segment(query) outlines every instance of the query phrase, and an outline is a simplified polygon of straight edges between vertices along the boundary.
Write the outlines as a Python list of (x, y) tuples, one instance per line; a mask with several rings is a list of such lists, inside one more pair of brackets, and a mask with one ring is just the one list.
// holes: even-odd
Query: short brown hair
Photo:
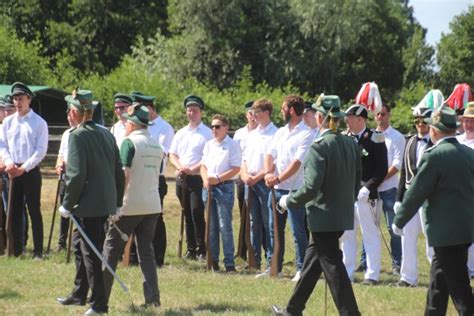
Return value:
[(303, 98), (297, 95), (289, 95), (284, 98), (283, 103), (286, 103), (289, 108), (292, 106), (297, 116), (301, 116), (303, 114), (304, 108), (304, 102)]
[(269, 115), (271, 115), (272, 114), (273, 106), (272, 102), (264, 98), (260, 98), (255, 101), (254, 102), (251, 108), (252, 110), (269, 111)]
[(229, 126), (229, 122), (228, 118), (221, 114), (215, 114), (212, 118), (212, 120), (219, 120), (224, 124), (222, 125)]

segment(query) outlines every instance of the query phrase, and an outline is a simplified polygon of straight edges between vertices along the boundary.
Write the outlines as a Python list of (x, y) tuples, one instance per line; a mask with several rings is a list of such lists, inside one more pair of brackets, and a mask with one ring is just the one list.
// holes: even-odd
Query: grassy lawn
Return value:
[[(269, 315), (271, 304), (285, 305), (295, 285), (290, 280), (295, 271), (293, 263), (294, 253), (293, 244), (289, 227), (287, 229), (287, 248), (284, 267), (285, 279), (255, 279), (254, 275), (240, 269), (238, 274), (230, 275), (206, 272), (204, 263), (187, 261), (177, 258), (177, 245), (179, 230), (180, 209), (175, 195), (174, 182), (169, 182), (169, 189), (164, 208), (168, 237), (168, 244), (165, 266), (158, 271), (162, 307), (158, 309), (144, 309), (133, 313), (129, 311), (131, 304), (130, 298), (115, 282), (111, 297), (109, 314), (116, 315), (132, 314), (153, 315), (157, 314), (170, 315), (202, 315), (215, 314), (238, 315)], [(77, 315), (85, 312), (88, 307), (65, 307), (56, 303), (56, 297), (69, 294), (72, 288), (75, 269), (73, 263), (65, 264), (65, 253), (52, 253), (41, 262), (32, 261), (32, 239), (30, 231), (30, 236), (27, 255), (23, 258), (0, 258), (0, 315)], [(424, 310), (428, 280), (428, 264), (424, 254), (424, 239), (420, 237), (419, 244), (420, 279), (418, 288), (398, 288), (392, 285), (399, 279), (390, 274), (391, 266), (388, 253), (383, 248), (383, 270), (381, 276), (381, 285), (372, 288), (355, 283), (354, 289), (360, 312), (365, 315), (421, 315)], [(143, 303), (141, 270), (137, 267), (118, 267), (117, 273), (129, 287), (132, 300), (137, 306)], [(43, 179), (42, 205), (45, 233), (45, 248), (47, 243), (56, 187), (56, 179)], [(324, 281), (320, 280), (305, 310), (305, 315), (324, 315)], [(338, 315), (328, 290), (327, 315)], [(234, 236), (237, 236), (239, 220), (238, 210), (234, 207)], [(456, 315), (455, 311), (451, 303), (447, 314)], [(360, 281), (363, 277), (362, 273), (357, 273), (356, 281)], [(55, 233), (59, 231), (59, 219), (55, 225)], [(57, 238), (55, 235), (52, 244), (55, 250)], [(237, 261), (237, 265), (243, 265), (243, 261)]]

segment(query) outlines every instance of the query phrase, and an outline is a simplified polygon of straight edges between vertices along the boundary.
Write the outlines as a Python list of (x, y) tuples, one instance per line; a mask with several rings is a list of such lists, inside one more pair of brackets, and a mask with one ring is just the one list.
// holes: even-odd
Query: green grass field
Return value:
[[(177, 245), (179, 230), (180, 209), (175, 195), (174, 182), (168, 182), (169, 189), (164, 208), (168, 237), (168, 245), (165, 266), (158, 271), (162, 307), (158, 309), (146, 309), (130, 312), (131, 300), (115, 282), (111, 297), (109, 314), (114, 315), (134, 314), (147, 315), (205, 315), (214, 314), (237, 315), (269, 315), (271, 304), (285, 305), (295, 285), (290, 280), (294, 273), (293, 259), (294, 255), (293, 244), (289, 227), (287, 227), (287, 249), (284, 268), (285, 278), (279, 279), (255, 279), (254, 275), (240, 269), (238, 274), (230, 275), (218, 273), (206, 272), (204, 263), (187, 261), (177, 258)], [(65, 264), (65, 253), (57, 253), (53, 252), (42, 261), (31, 261), (32, 240), (30, 231), (28, 252), (24, 258), (0, 258), (0, 315), (78, 315), (84, 313), (88, 307), (65, 307), (56, 303), (56, 297), (68, 295), (72, 289), (74, 273), (74, 263)], [(381, 277), (381, 285), (373, 287), (354, 284), (354, 290), (361, 313), (365, 315), (421, 315), (424, 310), (428, 280), (428, 264), (424, 254), (424, 239), (420, 237), (419, 246), (420, 279), (418, 288), (398, 288), (392, 285), (399, 279), (390, 274), (391, 268), (388, 252), (383, 248), (383, 269)], [(137, 267), (119, 267), (117, 273), (129, 287), (132, 300), (137, 306), (143, 303), (141, 270)], [(45, 232), (45, 248), (47, 243), (57, 180), (43, 178), (42, 207)], [(324, 281), (320, 280), (305, 310), (305, 315), (324, 315)], [(338, 315), (328, 290), (327, 297), (327, 315)], [(234, 206), (234, 236), (238, 235), (239, 215)], [(56, 235), (59, 229), (59, 221), (57, 217), (52, 249), (56, 248)], [(447, 314), (456, 315), (451, 302)], [(356, 281), (360, 281), (363, 275), (358, 272)], [(237, 260), (237, 264), (242, 266), (244, 262)]]

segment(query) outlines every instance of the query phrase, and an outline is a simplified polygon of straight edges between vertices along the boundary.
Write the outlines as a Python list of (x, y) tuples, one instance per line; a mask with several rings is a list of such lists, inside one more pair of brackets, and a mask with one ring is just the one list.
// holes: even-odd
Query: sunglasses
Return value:
[(419, 125), (419, 124), (426, 125), (428, 124), (424, 121), (424, 120), (423, 118), (419, 118), (414, 120), (414, 124)]
[(115, 110), (124, 111), (126, 107), (124, 106), (119, 106), (115, 107)]
[(220, 129), (221, 127), (221, 125), (211, 125), (211, 129), (215, 129), (213, 128), (217, 129)]

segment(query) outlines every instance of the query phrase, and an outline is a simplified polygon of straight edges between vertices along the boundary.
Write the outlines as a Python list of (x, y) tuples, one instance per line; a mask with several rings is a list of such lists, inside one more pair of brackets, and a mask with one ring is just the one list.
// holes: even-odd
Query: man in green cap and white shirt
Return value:
[[(125, 191), (122, 206), (116, 215), (111, 218), (112, 223), (109, 227), (104, 246), (104, 257), (115, 271), (118, 262), (122, 255), (127, 241), (122, 234), (126, 234), (128, 238), (134, 233), (140, 265), (144, 279), (143, 285), (145, 300), (145, 305), (160, 306), (155, 257), (152, 243), (155, 233), (155, 228), (158, 214), (162, 212), (159, 193), (157, 189), (159, 180), (160, 167), (163, 156), (163, 151), (160, 145), (150, 134), (148, 130), (149, 122), (149, 112), (147, 106), (141, 103), (134, 103), (123, 116), (126, 120), (126, 135), (121, 145), (120, 154), (125, 173)], [(109, 298), (113, 282), (113, 275), (104, 269), (104, 281), (107, 298)]]
[(392, 227), (395, 234), (402, 235), (404, 227), (412, 217), (416, 215), (418, 210), (426, 200), (428, 205), (423, 210), (429, 246), (433, 246), (434, 254), (431, 264), (430, 277), (425, 315), (446, 315), (448, 300), (450, 295), (459, 315), (474, 315), (474, 301), (467, 268), (468, 248), (474, 240), (474, 152), (469, 148), (459, 143), (455, 136), (458, 124), (455, 111), (443, 106), (432, 114), (431, 118), (424, 119), (430, 126), (430, 138), (435, 145), (424, 152), (418, 167), (417, 173), (407, 191), (394, 219)]

